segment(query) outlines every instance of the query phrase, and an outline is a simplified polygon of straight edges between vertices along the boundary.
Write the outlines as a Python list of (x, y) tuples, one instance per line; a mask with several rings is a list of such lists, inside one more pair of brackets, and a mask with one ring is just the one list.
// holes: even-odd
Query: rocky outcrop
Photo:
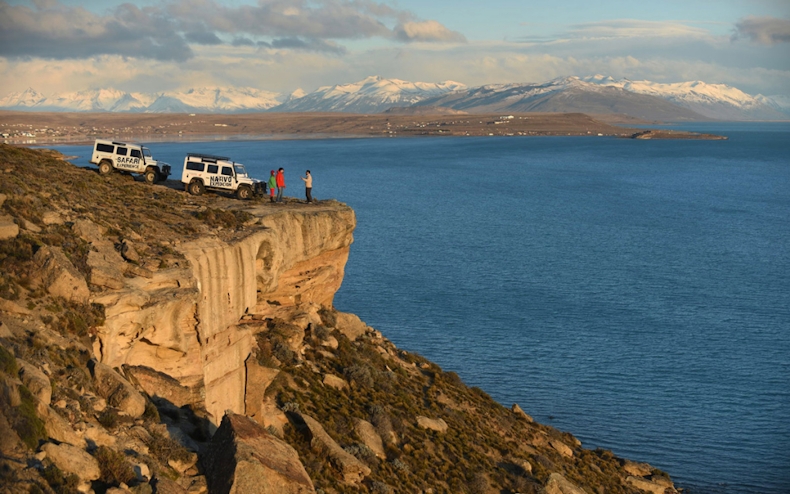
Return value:
[(334, 206), (327, 209), (273, 214), (267, 209), (261, 215), (258, 226), (244, 237), (230, 242), (210, 235), (177, 246), (189, 263), (154, 273), (151, 278), (121, 278), (123, 287), (108, 281), (120, 278), (101, 261), (117, 256), (111, 264), (123, 266), (125, 262), (120, 254), (103, 244), (97, 229), (84, 222), (78, 227), (82, 237), (100, 248), (91, 267), (93, 272), (103, 273), (100, 281), (91, 278), (93, 284), (110, 288), (94, 296), (92, 300), (107, 306), (105, 325), (99, 331), (94, 350), (102, 362), (114, 367), (128, 366), (134, 374), (145, 374), (146, 391), (159, 397), (155, 381), (178, 383), (178, 387), (164, 386), (168, 396), (160, 396), (183, 405), (184, 400), (197, 397), (216, 421), (228, 410), (244, 414), (247, 404), (245, 397), (248, 382), (246, 361), (253, 348), (253, 335), (247, 326), (239, 323), (245, 314), (256, 314), (259, 318), (285, 316), (304, 326), (321, 321), (316, 312), (322, 306), (331, 306), (334, 295), (342, 281), (355, 222), (354, 212), (345, 206)]
[(75, 474), (83, 481), (90, 481), (98, 479), (101, 473), (97, 460), (83, 449), (67, 444), (63, 444), (57, 445), (53, 443), (46, 443), (40, 449), (46, 453), (47, 458), (63, 471)]
[(445, 433), (448, 429), (448, 424), (441, 418), (437, 419), (433, 419), (423, 416), (417, 416), (417, 423), (421, 428), (435, 431), (441, 433)]
[(74, 266), (60, 248), (43, 246), (35, 253), (34, 260), (38, 266), (41, 277), (41, 285), (50, 295), (79, 303), (85, 303), (89, 300), (90, 292), (84, 277)]
[(298, 427), (302, 427), (312, 447), (324, 452), (330, 461), (341, 474), (345, 483), (350, 484), (356, 484), (360, 482), (371, 473), (371, 469), (356, 458), (347, 452), (333, 439), (329, 435), (318, 421), (307, 415), (294, 412), (293, 414)]
[(210, 444), (209, 452), (203, 463), (205, 468), (209, 491), (218, 494), (307, 494), (315, 492), (311, 481), (299, 459), (297, 452), (289, 445), (273, 436), (253, 420), (245, 416), (229, 413), (223, 417), (222, 421)]
[(99, 395), (106, 399), (109, 405), (119, 409), (128, 415), (134, 418), (140, 417), (145, 411), (146, 401), (144, 397), (124, 378), (114, 370), (108, 366), (99, 362), (93, 361), (90, 369), (93, 376), (95, 385)]

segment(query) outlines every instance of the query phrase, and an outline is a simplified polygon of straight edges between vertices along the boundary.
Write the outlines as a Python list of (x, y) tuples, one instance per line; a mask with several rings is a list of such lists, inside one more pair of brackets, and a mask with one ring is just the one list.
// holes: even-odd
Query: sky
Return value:
[(790, 0), (662, 0), (658, 2), (568, 0), (540, 1), (520, 0), (175, 0), (0, 0), (0, 97), (31, 88), (46, 95), (97, 88), (154, 93), (201, 87), (249, 87), (288, 95), (298, 88), (310, 92), (320, 87), (355, 82), (372, 75), (418, 82), (456, 81), (471, 86), (496, 83), (543, 82), (557, 77), (597, 75), (660, 82), (699, 81), (728, 84), (751, 94), (790, 96)]

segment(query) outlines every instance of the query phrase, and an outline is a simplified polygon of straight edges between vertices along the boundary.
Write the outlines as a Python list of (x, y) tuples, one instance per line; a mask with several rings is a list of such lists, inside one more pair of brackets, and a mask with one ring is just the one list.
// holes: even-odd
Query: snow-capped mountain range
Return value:
[(372, 76), (355, 83), (322, 87), (311, 93), (296, 97), (294, 93), (290, 99), (272, 110), (286, 112), (339, 112), (362, 113), (379, 113), (396, 106), (410, 106), (425, 99), (466, 88), (463, 84), (451, 81), (447, 81), (440, 83), (410, 82), (396, 79), (387, 79), (377, 76)]
[(380, 113), (390, 108), (417, 105), (440, 106), (473, 113), (506, 111), (511, 112), (545, 111), (552, 112), (621, 113), (645, 119), (679, 120), (720, 119), (725, 120), (786, 120), (790, 118), (790, 96), (752, 96), (731, 86), (701, 82), (659, 83), (648, 81), (633, 81), (596, 75), (587, 77), (564, 77), (541, 83), (495, 84), (469, 88), (460, 83), (449, 81), (438, 83), (414, 82), (372, 76), (355, 83), (322, 87), (310, 93), (298, 89), (289, 95), (251, 88), (211, 87), (159, 93), (133, 93), (110, 89), (98, 89), (50, 95), (42, 95), (31, 88), (23, 92), (10, 94), (0, 100), (0, 109), (31, 111), (111, 112), (183, 113), (294, 112), (325, 112)]
[(234, 88), (206, 87), (171, 92), (155, 93), (133, 93), (120, 91), (115, 89), (96, 89), (45, 96), (30, 88), (23, 92), (10, 94), (0, 100), (0, 108), (11, 110), (43, 111), (102, 112), (196, 113), (226, 113), (260, 111), (265, 111), (281, 103), (280, 94), (252, 88)]
[(580, 79), (586, 82), (608, 87), (618, 87), (634, 93), (656, 96), (710, 118), (726, 120), (730, 119), (741, 120), (765, 120), (786, 119), (789, 113), (780, 116), (775, 113), (787, 113), (790, 109), (790, 97), (767, 97), (762, 95), (752, 96), (734, 87), (723, 84), (710, 84), (700, 81), (694, 81), (675, 83), (659, 83), (648, 81), (631, 81), (627, 79), (616, 80), (608, 76), (596, 75)]

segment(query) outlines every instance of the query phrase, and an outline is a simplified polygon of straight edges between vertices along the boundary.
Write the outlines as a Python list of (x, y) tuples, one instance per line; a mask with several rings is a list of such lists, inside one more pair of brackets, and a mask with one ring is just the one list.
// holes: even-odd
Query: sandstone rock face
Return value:
[(446, 432), (448, 429), (448, 424), (441, 418), (437, 419), (433, 419), (423, 416), (417, 416), (417, 423), (420, 427), (442, 433)]
[(208, 454), (204, 464), (209, 492), (220, 494), (306, 494), (315, 492), (311, 481), (293, 448), (270, 434), (252, 419), (236, 414), (227, 414), (223, 418), (220, 426), (212, 439)]
[(74, 266), (59, 247), (42, 246), (35, 254), (34, 260), (40, 271), (42, 287), (51, 295), (80, 303), (87, 303), (90, 295), (87, 283), (82, 275)]
[(46, 453), (48, 458), (62, 471), (75, 474), (83, 481), (90, 481), (98, 479), (101, 474), (97, 460), (89, 454), (80, 448), (66, 444), (57, 445), (53, 443), (46, 443), (40, 449)]
[(587, 494), (585, 491), (572, 483), (559, 473), (552, 473), (541, 494)]
[(355, 484), (360, 482), (371, 473), (371, 469), (361, 462), (355, 457), (344, 450), (329, 436), (319, 422), (311, 417), (304, 414), (297, 414), (299, 419), (305, 423), (312, 448), (318, 448), (324, 451), (333, 465), (338, 469), (343, 476), (345, 482), (349, 484)]
[(51, 402), (52, 386), (48, 377), (39, 369), (33, 365), (21, 359), (17, 359), (17, 363), (19, 367), (19, 376), (22, 382), (41, 403), (48, 406)]
[(93, 361), (91, 367), (91, 372), (93, 376), (97, 391), (102, 397), (106, 399), (108, 404), (119, 409), (134, 418), (140, 417), (145, 412), (146, 400), (127, 380), (110, 367), (99, 362)]
[[(305, 323), (321, 321), (316, 312), (321, 305), (331, 306), (334, 294), (341, 284), (355, 225), (354, 213), (349, 207), (335, 206), (326, 210), (294, 211), (263, 215), (258, 226), (247, 236), (231, 243), (209, 235), (177, 247), (189, 261), (182, 265), (153, 273), (151, 278), (124, 278), (118, 266), (129, 266), (113, 248), (111, 253), (97, 226), (88, 221), (77, 221), (74, 230), (99, 251), (88, 261), (92, 269), (91, 284), (105, 288), (90, 299), (107, 307), (106, 320), (94, 344), (94, 351), (100, 361), (113, 367), (149, 368), (140, 383), (150, 395), (159, 396), (157, 382), (165, 383), (164, 375), (173, 378), (181, 387), (166, 386), (161, 397), (177, 403), (192, 399), (201, 400), (216, 424), (227, 410), (244, 414), (247, 404), (244, 398), (248, 385), (246, 361), (254, 343), (250, 330), (238, 322), (247, 313), (262, 317), (293, 316), (296, 311), (306, 311)], [(114, 273), (107, 264), (117, 267)]]
[(355, 419), (355, 432), (362, 442), (375, 453), (377, 457), (385, 459), (386, 455), (382, 439), (377, 432), (374, 426), (370, 422), (360, 419)]
[(247, 379), (245, 391), (245, 415), (250, 417), (263, 426), (269, 425), (260, 421), (264, 406), (264, 398), (266, 390), (280, 372), (279, 369), (268, 368), (260, 365), (252, 358), (248, 358), (246, 365), (246, 377)]

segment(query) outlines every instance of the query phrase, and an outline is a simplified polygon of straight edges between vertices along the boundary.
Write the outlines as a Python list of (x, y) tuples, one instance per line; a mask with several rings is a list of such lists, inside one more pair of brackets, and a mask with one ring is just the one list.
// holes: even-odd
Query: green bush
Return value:
[(0, 345), (0, 371), (10, 376), (17, 376), (18, 372), (18, 368), (15, 356), (4, 347), (5, 346)]
[(41, 473), (44, 479), (57, 494), (80, 494), (78, 487), (80, 483), (78, 475), (72, 474), (66, 474), (54, 465), (48, 465)]
[(124, 454), (103, 446), (97, 449), (94, 455), (99, 465), (101, 473), (100, 481), (113, 486), (117, 486), (121, 483), (130, 484), (136, 477), (133, 467), (126, 459)]

